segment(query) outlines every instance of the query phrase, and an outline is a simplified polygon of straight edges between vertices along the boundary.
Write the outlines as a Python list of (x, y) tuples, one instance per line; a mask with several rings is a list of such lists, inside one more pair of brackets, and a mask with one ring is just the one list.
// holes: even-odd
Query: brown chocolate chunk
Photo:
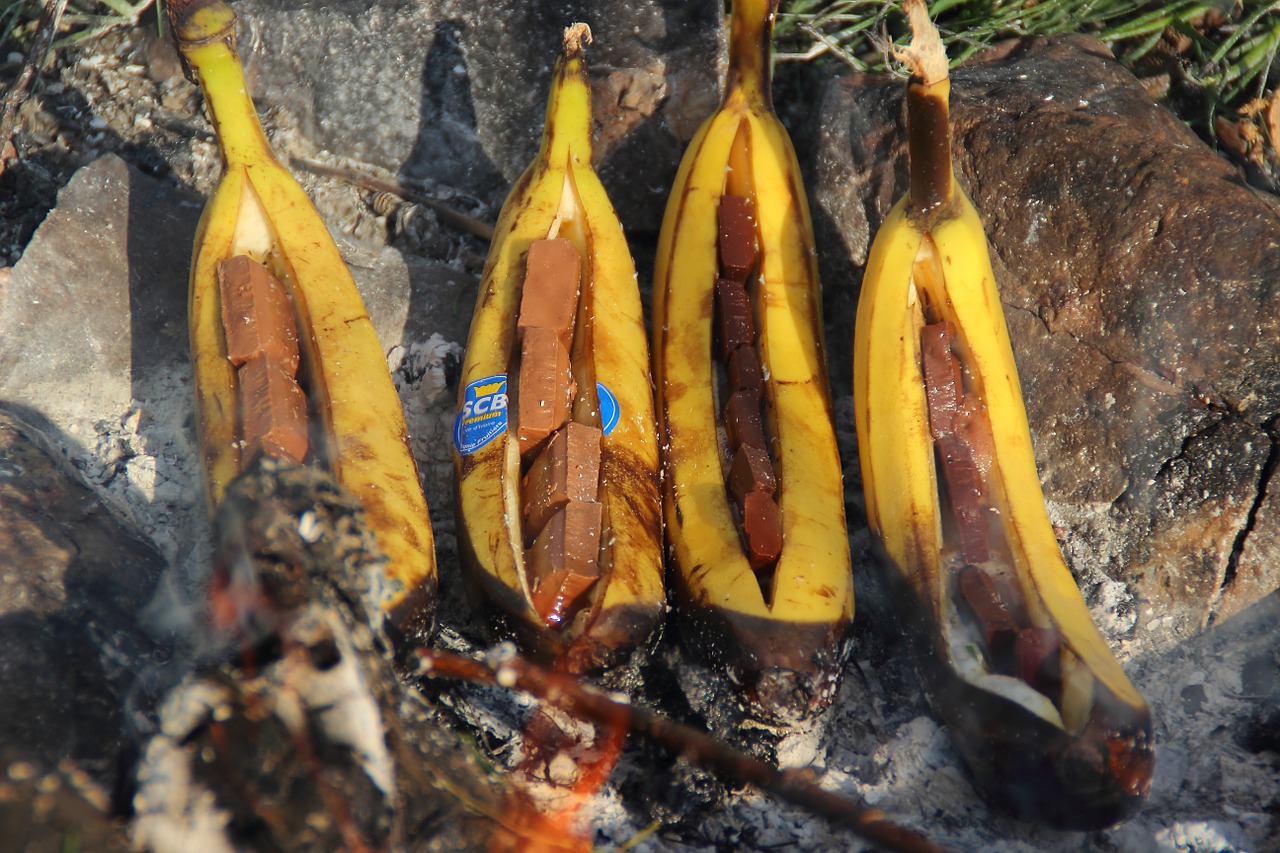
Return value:
[(993, 669), (1004, 672), (1012, 671), (1012, 654), (1018, 630), (1014, 619), (1003, 601), (991, 576), (980, 567), (969, 565), (960, 572), (957, 579), (960, 600), (983, 629)]
[(725, 279), (718, 279), (716, 285), (716, 300), (719, 323), (718, 330), (722, 358), (726, 359), (737, 348), (754, 346), (754, 329), (749, 298), (743, 284)]
[(249, 459), (260, 450), (269, 455), (301, 462), (306, 458), (308, 447), (308, 422), (306, 397), (295, 379), (265, 356), (258, 356), (248, 361), (237, 369), (243, 425), (244, 458)]
[(1020, 631), (1017, 636), (1016, 652), (1018, 677), (1056, 702), (1061, 691), (1061, 663), (1060, 636), (1056, 630), (1044, 628), (1028, 628)]
[(265, 354), (290, 376), (295, 376), (299, 366), (299, 353), (295, 315), (285, 287), (266, 267), (247, 256), (241, 255), (218, 262), (222, 322), (228, 357), (234, 365), (239, 366), (256, 356)]
[(525, 330), (518, 387), (517, 437), (522, 458), (534, 450), (568, 420), (569, 406), (575, 392), (575, 384), (571, 373), (569, 351), (555, 330), (538, 327)]
[(740, 196), (725, 195), (721, 197), (718, 212), (719, 238), (719, 257), (725, 278), (744, 283), (755, 263), (757, 255), (755, 222), (751, 200)]
[(735, 451), (742, 446), (751, 446), (767, 452), (768, 448), (763, 429), (760, 404), (761, 398), (759, 392), (739, 391), (730, 395), (724, 407), (723, 422), (727, 432), (731, 448)]
[(753, 570), (759, 571), (772, 565), (780, 555), (782, 547), (782, 521), (779, 507), (772, 497), (759, 490), (746, 495), (742, 505), (743, 531), (747, 546), (747, 555)]
[(570, 344), (578, 305), (581, 270), (580, 255), (575, 245), (568, 239), (549, 239), (532, 242), (528, 251), (517, 326), (522, 336), (530, 328), (553, 329), (567, 350)]
[[(526, 565), (534, 595), (534, 606), (545, 621), (553, 621), (558, 612), (562, 619), (567, 606), (599, 576), (599, 553), (602, 522), (602, 505), (594, 502), (571, 501), (553, 514), (526, 554)], [(564, 599), (563, 606), (556, 610), (557, 599)], [(578, 588), (578, 593), (571, 598), (566, 593)]]
[(956, 418), (962, 392), (960, 363), (950, 347), (955, 330), (951, 323), (945, 321), (926, 326), (920, 331), (924, 381), (926, 386), (930, 427), (933, 438), (938, 439), (952, 435), (957, 431)]
[(989, 559), (989, 549), (987, 519), (983, 503), (982, 479), (968, 445), (959, 438), (949, 437), (939, 440), (935, 443), (941, 463), (949, 503), (955, 523), (961, 552), (966, 563), (981, 563)]
[(571, 421), (562, 429), (558, 430), (531, 466), (524, 479), (522, 490), (523, 503), (524, 537), (527, 545), (535, 538), (555, 512), (570, 501), (594, 502), (598, 499), (599, 471), (602, 433), (600, 429)]
[(727, 379), (730, 393), (742, 390), (760, 392), (763, 387), (763, 377), (759, 354), (753, 346), (735, 348), (729, 355), (727, 362)]
[(597, 578), (579, 575), (564, 569), (554, 571), (537, 582), (532, 591), (533, 604), (536, 611), (546, 624), (554, 626), (561, 625), (571, 616), (575, 605), (580, 597), (596, 582)]
[(729, 487), (739, 506), (743, 506), (747, 495), (753, 492), (759, 492), (771, 497), (777, 488), (773, 465), (767, 452), (749, 445), (742, 445), (735, 453), (729, 476)]

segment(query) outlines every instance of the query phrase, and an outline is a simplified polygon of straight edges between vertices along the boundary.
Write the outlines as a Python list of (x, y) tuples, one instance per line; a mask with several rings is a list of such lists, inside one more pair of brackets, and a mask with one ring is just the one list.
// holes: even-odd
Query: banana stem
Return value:
[(197, 79), (201, 86), (211, 118), (220, 141), (225, 164), (230, 167), (263, 160), (275, 161), (275, 157), (261, 129), (257, 114), (248, 92), (235, 44), (235, 13), (221, 0), (168, 0), (166, 7), (175, 41), (190, 76)]
[(731, 12), (729, 47), (729, 69), (726, 87), (726, 98), (735, 91), (772, 109), (770, 80), (771, 40), (779, 0), (734, 0)]
[(912, 42), (898, 54), (898, 58), (906, 63), (911, 73), (907, 95), (907, 118), (910, 192), (909, 209), (914, 216), (926, 217), (951, 204), (953, 182), (949, 112), (949, 81), (947, 59), (938, 31), (929, 18), (923, 0), (905, 0), (904, 5), (912, 31)]

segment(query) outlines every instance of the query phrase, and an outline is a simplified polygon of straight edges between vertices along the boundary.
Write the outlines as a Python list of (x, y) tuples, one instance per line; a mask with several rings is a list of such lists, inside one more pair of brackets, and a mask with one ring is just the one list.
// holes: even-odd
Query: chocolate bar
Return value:
[(244, 363), (237, 371), (243, 424), (244, 458), (248, 459), (260, 451), (272, 456), (302, 462), (308, 451), (308, 422), (306, 397), (295, 379), (263, 354)]
[(737, 347), (754, 347), (754, 329), (749, 298), (743, 284), (725, 279), (718, 279), (716, 285), (716, 296), (719, 338), (722, 358), (727, 358)]
[(970, 565), (962, 569), (957, 579), (960, 600), (983, 629), (993, 669), (1007, 672), (1012, 670), (1012, 654), (1018, 631), (1015, 621), (1000, 596), (993, 579), (987, 572), (976, 566)]
[(599, 577), (599, 552), (602, 521), (602, 505), (598, 503), (571, 501), (553, 514), (526, 554), (526, 568), (529, 573), (535, 607), (544, 621), (555, 622), (563, 619), (569, 605)]
[(295, 376), (299, 365), (299, 352), (295, 317), (285, 286), (264, 266), (244, 254), (218, 262), (222, 322), (228, 357), (237, 367), (258, 355), (266, 355), (290, 376)]
[(739, 446), (734, 456), (729, 475), (730, 490), (740, 507), (744, 505), (746, 496), (753, 492), (759, 492), (771, 497), (776, 489), (776, 481), (773, 466), (768, 454), (759, 448), (748, 445)]
[(543, 528), (554, 513), (570, 501), (593, 502), (598, 499), (601, 430), (571, 421), (562, 429), (558, 430), (535, 460), (525, 477), (522, 485), (524, 530), (526, 544), (532, 541)]
[(962, 440), (952, 436), (935, 442), (940, 460), (950, 506), (956, 525), (956, 530), (962, 555), (966, 563), (980, 563), (989, 560), (988, 531), (983, 503), (982, 480), (968, 445)]
[(1043, 628), (1028, 628), (1018, 631), (1016, 649), (1017, 669), (1018, 677), (1056, 702), (1062, 689), (1060, 636), (1056, 630)]
[(726, 195), (721, 197), (718, 212), (719, 240), (719, 258), (725, 277), (738, 282), (744, 282), (749, 274), (757, 259), (755, 222), (751, 200), (745, 197)]
[(782, 523), (780, 509), (771, 496), (759, 491), (746, 494), (742, 507), (742, 526), (747, 548), (748, 559), (753, 570), (759, 571), (772, 565), (780, 555), (782, 547)]
[(743, 390), (759, 392), (763, 389), (762, 369), (759, 354), (753, 346), (742, 346), (734, 349), (729, 355), (726, 366), (728, 387), (731, 393)]
[(957, 426), (956, 418), (962, 392), (960, 363), (950, 347), (954, 332), (953, 325), (946, 321), (925, 326), (920, 333), (924, 381), (926, 388), (930, 429), (934, 438), (938, 439), (955, 434)]
[(736, 392), (730, 395), (724, 407), (723, 420), (731, 447), (735, 451), (742, 446), (751, 446), (767, 452), (768, 448), (764, 434), (761, 413), (759, 392), (745, 391)]
[(517, 437), (521, 456), (525, 457), (539, 446), (568, 420), (570, 403), (575, 392), (575, 385), (570, 368), (569, 352), (556, 330), (539, 327), (525, 329), (518, 387)]
[(578, 305), (581, 270), (580, 255), (575, 245), (568, 239), (548, 239), (533, 242), (528, 249), (517, 327), (522, 336), (531, 328), (554, 330), (566, 349), (570, 347)]

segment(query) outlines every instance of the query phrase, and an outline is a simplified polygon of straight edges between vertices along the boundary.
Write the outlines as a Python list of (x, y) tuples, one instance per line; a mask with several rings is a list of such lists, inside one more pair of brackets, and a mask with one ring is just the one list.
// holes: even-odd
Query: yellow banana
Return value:
[[(833, 695), (842, 658), (840, 645), (853, 613), (853, 589), (841, 474), (825, 366), (820, 290), (810, 215), (792, 143), (773, 111), (769, 80), (770, 40), (778, 0), (735, 0), (732, 8), (729, 73), (722, 103), (696, 134), (681, 163), (662, 224), (654, 282), (653, 344), (665, 467), (664, 507), (681, 613), (693, 643), (744, 687), (757, 712), (772, 718), (802, 718), (826, 705)], [(719, 271), (734, 266), (718, 247), (720, 225), (731, 199), (753, 211), (756, 258), (746, 278), (755, 348), (762, 368), (765, 439), (776, 475), (776, 504), (781, 517), (781, 550), (755, 562), (739, 520), (746, 510), (734, 504), (726, 484), (740, 439), (721, 436), (726, 399), (732, 390), (714, 352), (717, 300)]]
[(189, 321), (207, 499), (213, 513), (242, 464), (244, 414), (237, 399), (237, 373), (228, 357), (219, 285), (219, 267), (224, 261), (246, 256), (265, 266), (286, 288), (296, 323), (312, 434), (320, 436), (313, 454), (363, 504), (366, 518), (388, 560), (383, 606), (402, 630), (420, 631), (429, 628), (436, 587), (436, 570), (432, 532), (397, 393), (387, 370), (383, 350), (350, 275), (328, 231), (301, 187), (275, 158), (260, 127), (235, 49), (235, 15), (223, 2), (176, 1), (166, 4), (183, 59), (202, 87), (223, 155), (224, 174), (202, 215), (194, 248), (190, 284)]
[(881, 225), (870, 252), (857, 311), (853, 365), (857, 433), (869, 524), (896, 570), (911, 631), (932, 664), (925, 670), (934, 708), (947, 721), (968, 764), (991, 791), (1019, 814), (1067, 827), (1092, 829), (1132, 815), (1148, 794), (1153, 764), (1150, 712), (1095, 627), (1059, 548), (1045, 508), (1018, 378), (980, 219), (951, 173), (947, 57), (922, 0), (905, 0), (915, 39), (902, 56), (911, 72), (907, 95), (911, 187)]
[[(621, 225), (591, 164), (591, 101), (582, 41), (591, 39), (589, 29), (580, 24), (565, 30), (564, 50), (555, 67), (540, 150), (512, 190), (502, 209), (480, 286), (462, 372), (455, 443), (460, 550), (481, 593), (536, 650), (556, 656), (571, 670), (580, 671), (610, 664), (651, 636), (665, 608), (659, 503), (659, 471), (647, 342), (634, 266)], [(601, 430), (598, 484), (603, 523), (598, 554), (599, 578), (588, 591), (585, 603), (561, 623), (534, 603), (534, 582), (523, 541), (532, 532), (524, 527), (518, 406), (521, 353), (517, 321), (530, 247), (551, 237), (570, 241), (576, 250), (581, 294), (571, 345), (572, 370), (577, 389), (571, 420)]]

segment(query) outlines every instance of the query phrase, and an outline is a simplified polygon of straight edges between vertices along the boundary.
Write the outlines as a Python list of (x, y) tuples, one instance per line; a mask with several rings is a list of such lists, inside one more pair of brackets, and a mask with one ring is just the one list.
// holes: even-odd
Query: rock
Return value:
[[(1090, 37), (1066, 36), (1007, 44), (953, 74), (952, 97), (957, 177), (984, 219), (1024, 391), (1041, 473), (1055, 521), (1069, 528), (1065, 549), (1098, 614), (1138, 628), (1125, 639), (1132, 651), (1196, 634), (1216, 615), (1233, 613), (1276, 586), (1279, 552), (1266, 494), (1280, 487), (1275, 463), (1280, 392), (1280, 202), (1247, 188), (1242, 178), (1172, 115), (1151, 101), (1137, 80)], [(848, 356), (858, 282), (874, 230), (906, 185), (900, 81), (854, 76), (832, 83), (821, 107), (813, 175), (836, 389), (848, 388)], [(1127, 585), (1128, 596), (1101, 595), (1116, 580)]]
[(509, 0), (480, 4), (443, 0), (415, 3), (357, 0), (305, 5), (246, 0), (235, 7), (248, 29), (240, 44), (254, 77), (255, 95), (293, 114), (312, 141), (339, 154), (397, 172), (406, 180), (441, 184), (485, 200), (495, 214), (506, 192), (537, 152), (553, 64), (560, 51), (562, 29), (577, 20), (590, 24), (595, 38), (586, 55), (592, 71), (597, 142), (594, 160), (627, 228), (656, 232), (683, 147), (717, 102), (721, 28), (719, 3), (670, 1), (531, 3)]
[(118, 765), (131, 746), (124, 714), (125, 701), (137, 673), (157, 662), (164, 652), (141, 628), (141, 612), (152, 596), (164, 564), (154, 546), (105, 507), (53, 446), (52, 436), (19, 416), (12, 405), (0, 406), (0, 550), (5, 556), (0, 582), (0, 715), (0, 750), (29, 756), (48, 768), (70, 758), (108, 789), (115, 788)]

